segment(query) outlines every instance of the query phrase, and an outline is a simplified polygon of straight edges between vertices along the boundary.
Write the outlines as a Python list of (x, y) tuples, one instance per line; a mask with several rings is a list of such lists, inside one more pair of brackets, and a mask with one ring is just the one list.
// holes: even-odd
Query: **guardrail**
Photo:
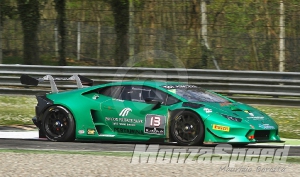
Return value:
[[(74, 74), (79, 74), (93, 79), (96, 84), (125, 80), (150, 80), (177, 81), (186, 82), (226, 95), (235, 100), (251, 104), (266, 104), (275, 105), (300, 106), (300, 73), (296, 72), (276, 72), (254, 71), (213, 70), (173, 68), (156, 68), (102, 67), (65, 66), (24, 65), (0, 65), (0, 94), (18, 94), (33, 95), (39, 92), (50, 92), (50, 86), (46, 84), (42, 84), (37, 87), (27, 86), (21, 85), (19, 78), (21, 74), (27, 74), (36, 77), (41, 77), (49, 74), (58, 77), (64, 76), (65, 77)], [(75, 89), (76, 85), (71, 85), (63, 82), (57, 86), (61, 90)]]

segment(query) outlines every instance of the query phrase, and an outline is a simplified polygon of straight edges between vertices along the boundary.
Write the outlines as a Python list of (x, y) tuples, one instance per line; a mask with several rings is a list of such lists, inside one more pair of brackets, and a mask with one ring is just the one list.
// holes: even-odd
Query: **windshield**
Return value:
[(214, 102), (218, 103), (227, 102), (229, 101), (217, 95), (198, 87), (194, 87), (192, 88), (180, 88), (168, 89), (168, 91), (175, 93), (180, 96), (191, 102)]

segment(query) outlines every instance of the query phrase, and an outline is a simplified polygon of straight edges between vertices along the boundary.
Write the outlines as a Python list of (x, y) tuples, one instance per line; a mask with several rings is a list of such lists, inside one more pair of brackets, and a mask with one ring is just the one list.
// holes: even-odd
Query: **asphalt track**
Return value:
[[(0, 138), (0, 149), (22, 149), (27, 150), (31, 149), (42, 150), (49, 150), (72, 151), (95, 151), (99, 152), (116, 151), (122, 151), (133, 152), (137, 144), (143, 144), (145, 143), (133, 142), (123, 142), (125, 143), (117, 142), (111, 142), (89, 141), (62, 142), (52, 142), (45, 139), (41, 139), (37, 138), (37, 131), (25, 131), (19, 128), (6, 127), (0, 126), (0, 134), (3, 133), (6, 138), (3, 138), (3, 134)], [(181, 146), (174, 144), (159, 144), (159, 148), (164, 149), (174, 149), (172, 148), (180, 149), (178, 148), (185, 149), (214, 149), (217, 145), (192, 146)], [(276, 153), (276, 151), (284, 148), (284, 146), (272, 145), (262, 145), (257, 144), (253, 145), (249, 145), (244, 147), (233, 147), (233, 149), (225, 152), (230, 153), (236, 148), (248, 150), (249, 149), (274, 149)], [(288, 156), (300, 156), (300, 146), (290, 146)], [(26, 133), (29, 133), (30, 138), (26, 137)], [(17, 136), (18, 135), (23, 135), (19, 137), (14, 135), (15, 132)], [(8, 134), (12, 134), (12, 136), (5, 136)], [(31, 136), (33, 132), (34, 136)]]
[[(60, 150), (81, 151), (79, 150), (86, 151), (125, 151), (132, 152), (137, 144), (143, 144), (145, 143), (133, 142), (128, 143), (112, 142), (88, 141), (63, 142), (52, 142), (45, 139), (31, 139), (33, 140), (27, 139), (0, 139), (0, 149), (29, 149), (52, 150)], [(186, 149), (197, 148), (214, 148), (216, 145), (193, 146), (183, 146), (168, 144), (160, 144), (160, 148), (168, 149), (173, 148), (182, 148)], [(249, 145), (245, 147), (245, 149), (252, 148), (271, 148), (280, 149), (284, 148), (283, 146)], [(300, 156), (300, 146), (291, 146), (289, 155), (294, 156)], [(241, 148), (240, 146), (235, 148)]]
[[(135, 141), (131, 143), (103, 142), (85, 142), (87, 141), (79, 142), (78, 141), (72, 142), (51, 142), (47, 140), (43, 139), (0, 139), (0, 149), (19, 149), (30, 150), (34, 149), (41, 150), (49, 150), (72, 151), (96, 151), (100, 152), (107, 151), (123, 151), (132, 152), (137, 144)], [(181, 146), (169, 144), (160, 144), (159, 148), (168, 149), (176, 148), (177, 149), (181, 148), (186, 149), (195, 149), (209, 148), (213, 149), (216, 145), (194, 146)], [(275, 149), (275, 151), (285, 148), (281, 146), (257, 145), (249, 145), (245, 147), (235, 147), (238, 148), (247, 150), (250, 149)], [(291, 146), (289, 151), (288, 156), (300, 156), (300, 146)], [(227, 153), (231, 153), (233, 151), (226, 151)], [(138, 143), (139, 144), (143, 143)]]

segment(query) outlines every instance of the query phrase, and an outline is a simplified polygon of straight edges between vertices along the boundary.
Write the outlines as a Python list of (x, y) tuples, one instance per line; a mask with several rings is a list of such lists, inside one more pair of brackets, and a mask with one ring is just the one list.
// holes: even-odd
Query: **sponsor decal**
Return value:
[(114, 128), (114, 132), (122, 133), (137, 134), (144, 134), (142, 130), (137, 130), (122, 128)]
[(256, 119), (264, 119), (264, 117), (262, 116), (255, 116), (254, 113), (252, 113), (247, 110), (246, 110), (243, 112), (250, 114), (248, 115), (252, 117), (248, 117), (246, 118), (253, 119), (255, 120)]
[(176, 94), (176, 89), (172, 89), (168, 90), (168, 91), (173, 93)]
[(147, 114), (145, 118), (145, 121), (144, 132), (150, 134), (155, 134), (164, 135), (165, 133), (165, 127), (166, 117), (161, 115), (149, 114)]
[[(284, 172), (284, 168), (282, 169), (278, 169), (273, 166), (271, 167), (275, 169), (269, 169), (272, 168), (265, 165), (270, 164), (281, 164), (286, 162), (289, 152), (291, 146), (286, 146), (278, 148), (234, 148), (229, 144), (219, 144), (212, 148), (203, 147), (197, 148), (162, 148), (156, 144), (147, 145), (143, 144), (137, 144), (134, 149), (130, 163), (137, 164), (203, 164), (216, 164), (220, 165), (220, 171), (227, 171), (231, 169), (236, 166), (247, 165), (247, 167), (252, 169), (246, 171), (259, 171), (261, 172), (268, 169), (273, 171), (277, 171)], [(254, 163), (258, 163), (262, 166), (248, 167), (247, 163), (253, 164)]]
[(197, 88), (197, 86), (193, 85), (166, 85), (162, 86), (163, 88), (170, 89), (185, 88)]
[(264, 119), (266, 117), (259, 116), (255, 116), (253, 117), (247, 117), (248, 119), (259, 120)]
[(265, 129), (275, 129), (275, 127), (268, 124), (259, 124), (259, 127)]
[(87, 134), (90, 135), (94, 135), (95, 134), (95, 130), (93, 129), (87, 129)]
[(123, 117), (128, 115), (130, 111), (131, 112), (132, 111), (131, 108), (125, 108), (120, 112), (119, 116), (122, 116)]
[(86, 132), (83, 130), (79, 130), (78, 133), (80, 134), (84, 134)]
[(215, 130), (224, 131), (229, 132), (230, 131), (230, 127), (226, 126), (219, 125), (213, 124), (212, 128)]
[(212, 110), (208, 108), (204, 108), (203, 110), (207, 113), (211, 113), (212, 111)]
[(132, 123), (143, 123), (143, 120), (139, 119), (124, 118), (123, 118), (119, 118), (119, 122)]
[(244, 112), (248, 114), (252, 117), (255, 115), (247, 110), (244, 110)]
[(105, 121), (109, 121), (114, 123), (113, 124), (114, 126), (118, 125), (125, 126), (137, 126), (135, 125), (140, 123), (141, 125), (143, 122), (144, 121), (140, 119), (124, 118), (119, 118), (105, 117)]

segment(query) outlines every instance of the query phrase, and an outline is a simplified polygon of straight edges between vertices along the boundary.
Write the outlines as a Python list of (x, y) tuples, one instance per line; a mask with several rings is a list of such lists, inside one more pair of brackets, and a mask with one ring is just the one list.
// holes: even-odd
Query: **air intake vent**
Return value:
[(204, 105), (196, 103), (185, 102), (181, 105), (184, 107), (190, 107), (196, 109), (204, 106)]
[(255, 139), (258, 140), (269, 140), (270, 130), (256, 130), (254, 136)]

